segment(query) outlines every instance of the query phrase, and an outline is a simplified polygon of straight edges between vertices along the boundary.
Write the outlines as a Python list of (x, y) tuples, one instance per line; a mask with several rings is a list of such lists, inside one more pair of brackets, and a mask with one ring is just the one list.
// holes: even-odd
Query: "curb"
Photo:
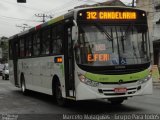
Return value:
[(160, 88), (160, 80), (156, 80), (158, 81), (153, 81), (153, 87), (156, 88)]

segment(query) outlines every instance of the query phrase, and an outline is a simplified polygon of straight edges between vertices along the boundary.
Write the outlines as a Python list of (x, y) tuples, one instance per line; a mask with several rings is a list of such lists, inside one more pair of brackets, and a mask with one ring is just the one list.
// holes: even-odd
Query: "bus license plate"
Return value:
[(127, 91), (127, 89), (125, 88), (116, 88), (114, 89), (115, 93), (126, 93)]

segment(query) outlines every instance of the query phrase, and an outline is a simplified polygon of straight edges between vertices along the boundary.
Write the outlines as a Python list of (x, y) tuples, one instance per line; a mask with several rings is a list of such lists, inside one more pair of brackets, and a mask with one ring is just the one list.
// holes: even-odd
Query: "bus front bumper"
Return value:
[[(107, 85), (102, 84), (98, 87), (92, 87), (80, 82), (77, 88), (76, 93), (76, 100), (83, 100), (100, 99), (116, 98), (121, 97), (130, 97), (134, 96), (143, 95), (152, 94), (152, 78), (146, 82), (142, 84), (138, 84), (138, 82), (132, 83), (122, 84), (124, 85), (106, 84)], [(115, 90), (115, 88), (125, 88), (128, 90), (124, 93), (117, 93), (113, 90)]]

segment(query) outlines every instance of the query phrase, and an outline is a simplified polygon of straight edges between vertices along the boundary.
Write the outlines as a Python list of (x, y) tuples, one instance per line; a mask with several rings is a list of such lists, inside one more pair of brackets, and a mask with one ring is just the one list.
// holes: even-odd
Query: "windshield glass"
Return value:
[(77, 64), (80, 64), (92, 66), (99, 66), (120, 65), (128, 65), (139, 64), (143, 64), (149, 61), (148, 38), (147, 28), (146, 26), (140, 26), (127, 25), (123, 26), (117, 25), (119, 26), (112, 25), (108, 26), (104, 24), (99, 24), (85, 25), (86, 24), (79, 26), (79, 38), (76, 44), (75, 45), (75, 52), (76, 60)]

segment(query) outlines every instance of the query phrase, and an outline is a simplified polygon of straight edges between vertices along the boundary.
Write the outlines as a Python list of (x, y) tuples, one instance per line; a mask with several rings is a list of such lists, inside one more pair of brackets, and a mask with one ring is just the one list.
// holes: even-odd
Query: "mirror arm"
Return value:
[[(76, 32), (78, 32), (78, 26), (76, 21), (74, 19), (73, 21), (74, 26), (75, 28), (76, 26), (77, 30)], [(73, 41), (74, 43), (73, 44), (73, 48), (74, 48), (78, 40), (78, 38)], [(74, 34), (73, 31), (72, 34)], [(79, 33), (76, 33), (76, 35), (77, 34)], [(73, 29), (72, 28), (72, 30), (73, 30)], [(77, 35), (77, 37), (78, 37), (78, 36)]]
[(73, 19), (74, 26), (77, 26), (77, 22), (74, 20)]

